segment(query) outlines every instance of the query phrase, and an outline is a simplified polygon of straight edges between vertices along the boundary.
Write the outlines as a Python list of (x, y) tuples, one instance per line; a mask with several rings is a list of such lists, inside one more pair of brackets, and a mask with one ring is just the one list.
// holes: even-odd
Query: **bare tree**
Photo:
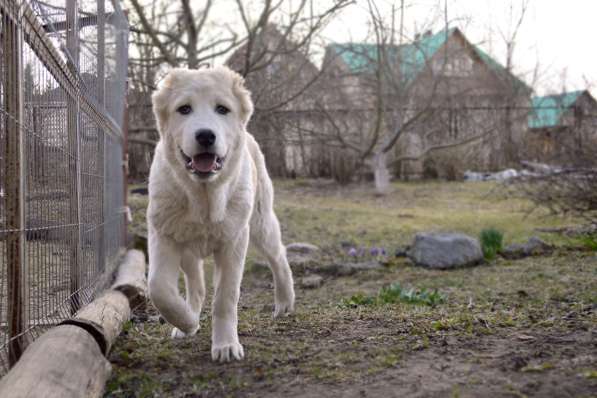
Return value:
[(259, 3), (249, 3), (236, 0), (234, 12), (227, 14), (228, 25), (221, 24), (213, 17), (217, 6), (213, 0), (207, 0), (200, 5), (186, 0), (171, 2), (159, 0), (130, 0), (138, 28), (133, 29), (135, 52), (139, 55), (131, 57), (130, 70), (137, 98), (130, 101), (133, 105), (137, 102), (145, 109), (137, 121), (132, 123), (130, 132), (139, 134), (131, 139), (133, 143), (152, 146), (157, 138), (154, 126), (148, 123), (150, 112), (148, 92), (154, 89), (161, 68), (166, 65), (170, 67), (180, 66), (192, 68), (225, 60), (244, 77), (252, 91), (255, 104), (255, 120), (268, 120), (268, 115), (277, 110), (287, 108), (289, 104), (304, 100), (306, 91), (314, 86), (321, 74), (310, 61), (314, 41), (321, 30), (331, 18), (352, 2), (351, 0), (334, 0), (323, 5), (310, 0), (302, 0), (296, 3), (282, 0), (265, 0)]
[[(390, 21), (384, 18), (375, 1), (368, 0), (367, 7), (370, 19), (374, 50), (370, 52), (371, 46), (360, 48), (356, 46), (343, 49), (359, 56), (367, 61), (363, 68), (366, 72), (359, 72), (353, 80), (355, 85), (364, 88), (362, 95), (363, 102), (354, 108), (352, 113), (362, 112), (363, 116), (356, 119), (365, 123), (354, 123), (355, 117), (344, 119), (342, 112), (335, 112), (334, 105), (322, 108), (331, 127), (328, 135), (347, 151), (356, 155), (357, 159), (355, 167), (365, 166), (369, 168), (374, 178), (375, 190), (378, 194), (385, 194), (389, 188), (390, 174), (390, 167), (401, 161), (418, 159), (425, 150), (430, 151), (433, 147), (423, 148), (425, 138), (414, 132), (417, 126), (430, 118), (440, 104), (436, 96), (437, 90), (443, 82), (441, 76), (447, 64), (447, 55), (435, 71), (430, 64), (431, 59), (423, 59), (424, 69), (427, 73), (424, 91), (412, 84), (399, 64), (413, 62), (411, 57), (426, 56), (426, 49), (420, 47), (419, 37), (408, 39), (410, 48), (417, 53), (401, 51), (403, 47), (396, 43), (396, 35), (400, 31), (399, 43), (403, 43), (404, 27), (404, 2), (401, 3), (399, 24), (396, 23), (396, 9), (392, 8)], [(395, 153), (396, 143), (405, 140), (416, 140), (408, 146), (416, 152), (403, 157), (396, 158)], [(355, 107), (354, 102), (350, 103), (349, 96), (341, 93), (338, 98), (330, 101), (341, 108)], [(346, 172), (345, 162), (342, 158), (342, 171)], [(343, 180), (347, 180), (346, 176), (338, 176)], [(444, 32), (448, 36), (448, 28)]]
[[(499, 34), (506, 48), (506, 57), (505, 68), (509, 75), (513, 75), (515, 50), (518, 43), (518, 38), (520, 30), (525, 20), (531, 0), (523, 0), (521, 1), (510, 1), (508, 9), (508, 27), (498, 29)], [(504, 129), (505, 135), (504, 146), (498, 152), (503, 158), (497, 163), (516, 163), (520, 160), (517, 148), (517, 140), (514, 136), (513, 119), (513, 109), (524, 104), (517, 103), (518, 93), (514, 93), (506, 98), (506, 111), (504, 117)]]

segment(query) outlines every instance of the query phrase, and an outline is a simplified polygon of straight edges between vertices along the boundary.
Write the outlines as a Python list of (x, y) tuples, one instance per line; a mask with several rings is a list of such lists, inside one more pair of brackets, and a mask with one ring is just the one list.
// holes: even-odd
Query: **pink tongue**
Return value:
[(216, 166), (216, 156), (213, 154), (204, 153), (204, 154), (195, 155), (192, 159), (192, 168), (197, 171), (206, 173), (212, 171)]

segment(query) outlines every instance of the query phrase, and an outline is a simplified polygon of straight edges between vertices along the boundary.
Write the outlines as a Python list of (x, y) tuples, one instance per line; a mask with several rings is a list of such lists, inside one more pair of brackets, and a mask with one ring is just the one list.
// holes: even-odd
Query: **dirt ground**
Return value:
[[(388, 256), (383, 267), (346, 276), (325, 275), (320, 288), (301, 287), (306, 274), (297, 270), (297, 311), (293, 315), (277, 320), (272, 319), (273, 299), (271, 276), (255, 264), (256, 258), (248, 258), (239, 310), (239, 334), (247, 357), (242, 361), (225, 364), (213, 363), (210, 357), (210, 329), (209, 302), (202, 318), (202, 328), (196, 336), (179, 340), (169, 339), (170, 325), (163, 324), (152, 305), (138, 310), (111, 352), (113, 371), (105, 397), (405, 397), (597, 397), (597, 253), (567, 238), (542, 236), (558, 246), (551, 255), (513, 261), (500, 258), (478, 267), (445, 271), (433, 271), (414, 266), (406, 259)], [(487, 184), (427, 184), (395, 185), (396, 192), (382, 200), (357, 188), (340, 188), (306, 182), (295, 183), (277, 182), (278, 210), (287, 241), (303, 240), (318, 244), (322, 249), (316, 260), (322, 264), (355, 261), (344, 254), (348, 245), (380, 245), (389, 249), (408, 241), (416, 230), (453, 229), (477, 235), (480, 229), (491, 225), (504, 231), (507, 242), (519, 241), (539, 227), (569, 225), (571, 221), (539, 214), (528, 216), (524, 203), (492, 197), (495, 187)], [(384, 286), (397, 282), (417, 289), (438, 290), (446, 300), (436, 306), (376, 302), (359, 305), (346, 301), (355, 294), (374, 295)], [(144, 208), (143, 198), (137, 198), (137, 213)]]

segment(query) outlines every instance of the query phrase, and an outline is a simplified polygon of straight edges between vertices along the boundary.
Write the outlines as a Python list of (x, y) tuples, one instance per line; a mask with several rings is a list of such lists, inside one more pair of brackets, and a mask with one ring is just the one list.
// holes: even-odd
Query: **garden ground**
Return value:
[[(196, 336), (179, 340), (170, 340), (170, 326), (162, 323), (153, 306), (138, 310), (111, 352), (113, 373), (106, 390), (107, 397), (298, 396), (370, 396), (461, 397), (494, 396), (597, 397), (597, 252), (587, 249), (586, 240), (536, 232), (575, 224), (574, 220), (552, 217), (538, 210), (530, 213), (527, 201), (504, 197), (501, 186), (491, 183), (396, 183), (390, 196), (377, 197), (362, 185), (340, 187), (327, 181), (276, 181), (276, 209), (282, 225), (285, 242), (311, 242), (322, 248), (316, 260), (322, 265), (371, 260), (367, 255), (358, 260), (346, 255), (348, 247), (383, 247), (388, 253), (409, 243), (417, 231), (442, 230), (458, 231), (477, 236), (482, 229), (492, 227), (504, 232), (506, 244), (538, 235), (558, 247), (551, 255), (514, 261), (499, 258), (481, 266), (447, 271), (429, 270), (414, 266), (408, 260), (391, 256), (382, 260), (386, 266), (348, 276), (325, 276), (321, 288), (301, 288), (301, 274), (297, 272), (297, 313), (282, 319), (272, 320), (273, 300), (271, 276), (255, 264), (258, 260), (252, 252), (248, 257), (239, 310), (239, 335), (247, 356), (243, 361), (226, 364), (213, 363), (210, 358), (210, 332), (209, 301), (202, 317), (202, 328)], [(398, 282), (404, 287), (424, 292), (438, 291), (445, 300), (434, 305), (374, 299), (382, 287)], [(130, 195), (135, 219), (131, 230), (143, 235), (146, 196)]]

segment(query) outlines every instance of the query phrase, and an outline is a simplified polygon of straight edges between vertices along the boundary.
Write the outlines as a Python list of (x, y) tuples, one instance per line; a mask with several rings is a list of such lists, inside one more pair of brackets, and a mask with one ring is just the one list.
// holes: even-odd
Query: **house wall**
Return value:
[[(263, 61), (245, 78), (245, 84), (251, 92), (255, 107), (255, 111), (247, 130), (252, 133), (262, 148), (270, 174), (283, 177), (302, 176), (311, 176), (319, 166), (316, 157), (319, 155), (309, 142), (311, 132), (316, 131), (316, 119), (312, 115), (312, 110), (317, 108), (321, 92), (318, 87), (318, 78), (320, 71), (314, 66), (306, 55), (293, 49), (294, 44), (288, 41), (276, 30), (270, 27), (256, 41), (252, 53)], [(227, 63), (233, 70), (243, 71), (247, 48), (243, 46), (232, 55)], [(267, 50), (266, 57), (260, 57), (265, 48)]]
[(595, 166), (595, 154), (597, 150), (597, 102), (585, 92), (575, 103), (572, 108), (564, 113), (558, 126), (550, 128), (536, 129), (530, 129), (525, 136), (524, 146), (526, 150), (526, 159), (537, 162), (567, 166), (573, 165), (582, 166)]
[[(451, 178), (460, 178), (465, 170), (496, 170), (506, 167), (518, 158), (520, 145), (526, 127), (528, 110), (530, 103), (529, 93), (524, 90), (517, 90), (509, 80), (503, 79), (486, 65), (459, 34), (453, 34), (446, 45), (429, 60), (427, 67), (419, 76), (415, 83), (416, 87), (413, 91), (416, 107), (422, 107), (431, 102), (432, 114), (415, 128), (416, 133), (420, 135), (423, 148), (423, 155), (416, 166), (411, 164), (410, 169), (423, 170), (423, 174), (430, 177)], [(398, 171), (401, 178), (413, 178), (401, 172), (402, 166)], [(397, 148), (399, 155), (405, 151), (400, 144)]]

